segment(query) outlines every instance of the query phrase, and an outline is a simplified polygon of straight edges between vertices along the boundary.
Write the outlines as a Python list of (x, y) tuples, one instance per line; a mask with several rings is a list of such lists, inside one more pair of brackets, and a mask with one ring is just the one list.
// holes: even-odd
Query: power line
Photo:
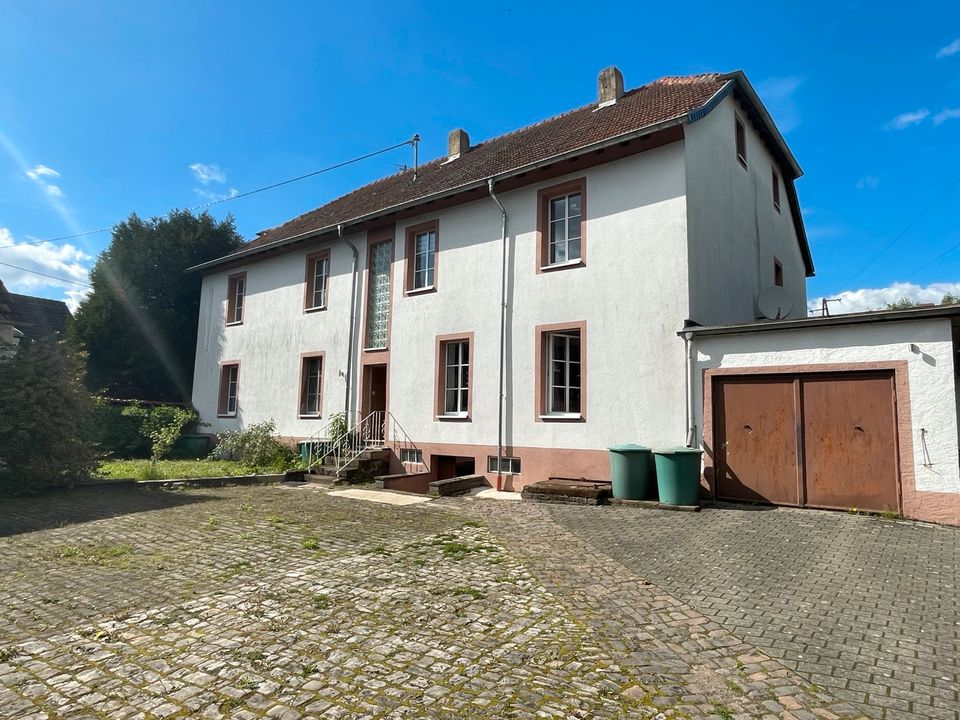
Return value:
[(51, 275), (41, 272), (18, 266), (3, 262), (0, 262), (0, 265), (41, 276), (55, 280), (85, 287), (93, 287), (90, 284), (74, 280)]
[(905, 278), (905, 280), (911, 279), (923, 270), (939, 261), (960, 247), (960, 243), (957, 243), (949, 248), (943, 253), (932, 260), (926, 263)]
[[(222, 198), (187, 208), (188, 211), (196, 211), (270, 190), (338, 169), (391, 151), (407, 145), (416, 145), (420, 139), (416, 134), (412, 139), (331, 165), (309, 173), (244, 192)], [(113, 225), (109, 227), (86, 231), (70, 235), (60, 236), (52, 238), (18, 243), (12, 245), (0, 247), (0, 250), (11, 248), (57, 242), (112, 231), (117, 225)]]
[(917, 216), (907, 225), (907, 227), (896, 236), (888, 243), (872, 258), (844, 283), (849, 285), (901, 238), (921, 219), (935, 206), (958, 184), (960, 184), (960, 177), (957, 177), (944, 191)]

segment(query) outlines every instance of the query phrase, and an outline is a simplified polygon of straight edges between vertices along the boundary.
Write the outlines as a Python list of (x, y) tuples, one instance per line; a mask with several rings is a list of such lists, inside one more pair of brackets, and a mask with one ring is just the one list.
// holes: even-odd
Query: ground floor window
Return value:
[(441, 336), (437, 338), (437, 395), (435, 412), (438, 419), (469, 419), (471, 404), (472, 347), (473, 333), (466, 334)]
[(521, 473), (521, 459), (514, 457), (508, 457), (488, 456), (488, 472), (493, 473), (498, 473), (498, 465), (500, 474), (511, 474), (515, 475)]
[(323, 354), (303, 357), (301, 362), (300, 393), (300, 404), (299, 415), (306, 417), (319, 417), (321, 413), (323, 365)]
[(237, 412), (238, 402), (238, 381), (239, 363), (231, 363), (221, 365), (218, 411), (218, 416), (235, 416)]

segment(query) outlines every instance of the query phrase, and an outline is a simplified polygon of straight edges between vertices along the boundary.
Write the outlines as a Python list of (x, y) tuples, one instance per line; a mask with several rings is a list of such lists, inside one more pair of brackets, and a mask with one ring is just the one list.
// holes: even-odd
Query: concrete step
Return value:
[(304, 473), (304, 481), (312, 483), (332, 487), (338, 479), (334, 476), (310, 473)]

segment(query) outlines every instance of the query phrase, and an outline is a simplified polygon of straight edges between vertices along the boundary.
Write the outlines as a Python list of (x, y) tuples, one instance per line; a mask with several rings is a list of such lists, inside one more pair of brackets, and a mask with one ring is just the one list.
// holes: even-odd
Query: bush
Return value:
[(98, 397), (93, 399), (92, 411), (88, 419), (81, 427), (81, 435), (85, 442), (93, 446), (104, 456), (128, 459), (150, 457), (151, 441), (141, 433), (142, 417), (124, 414), (124, 407), (114, 405), (103, 398)]
[(255, 470), (269, 470), (280, 472), (296, 465), (299, 459), (291, 447), (283, 443), (276, 433), (275, 423), (270, 420), (251, 425), (244, 430), (226, 431), (218, 435), (218, 444), (210, 455), (211, 459), (221, 459), (236, 460)]
[(90, 476), (97, 462), (92, 448), (82, 441), (80, 428), (87, 421), (92, 408), (91, 400), (83, 382), (82, 358), (65, 344), (49, 340), (22, 346), (13, 357), (0, 363), (0, 492), (10, 494), (30, 493), (53, 487), (66, 486)]
[(140, 433), (151, 442), (151, 459), (155, 461), (167, 457), (178, 439), (180, 438), (185, 427), (197, 421), (198, 417), (197, 413), (191, 409), (168, 405), (160, 405), (147, 409), (138, 404), (134, 404), (124, 409), (121, 414), (125, 417), (141, 418)]

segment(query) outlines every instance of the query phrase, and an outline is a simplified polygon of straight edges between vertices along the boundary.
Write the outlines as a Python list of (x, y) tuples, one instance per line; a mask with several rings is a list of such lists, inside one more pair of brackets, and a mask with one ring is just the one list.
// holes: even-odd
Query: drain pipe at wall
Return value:
[(507, 298), (507, 249), (506, 238), (507, 216), (506, 211), (494, 192), (494, 181), (491, 177), (488, 181), (488, 191), (490, 196), (500, 209), (502, 221), (501, 228), (502, 261), (501, 276), (500, 346), (499, 355), (500, 362), (499, 377), (498, 428), (497, 478), (496, 490), (500, 492), (503, 488), (502, 468), (505, 394), (505, 342)]
[(356, 308), (356, 294), (359, 253), (357, 248), (351, 241), (344, 238), (342, 224), (338, 224), (337, 229), (339, 239), (345, 241), (351, 249), (353, 254), (352, 267), (352, 278), (350, 316), (348, 342), (348, 348), (344, 412), (350, 423), (350, 405), (352, 385), (353, 359), (355, 340)]
[(694, 345), (692, 332), (686, 331), (682, 333), (685, 345), (686, 365), (685, 382), (686, 410), (687, 442), (686, 443), (687, 447), (696, 447), (697, 437), (696, 439), (697, 429), (693, 421), (694, 417), (693, 378), (692, 379), (693, 365), (693, 353)]

